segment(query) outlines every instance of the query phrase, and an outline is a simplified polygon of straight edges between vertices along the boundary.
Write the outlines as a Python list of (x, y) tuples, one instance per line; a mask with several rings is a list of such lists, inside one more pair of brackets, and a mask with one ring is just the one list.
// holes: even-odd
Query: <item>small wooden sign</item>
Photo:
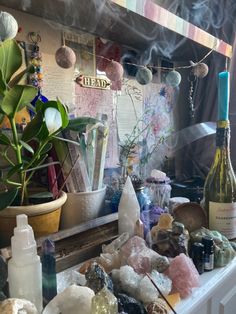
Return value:
[(91, 76), (79, 75), (74, 81), (82, 87), (90, 88), (105, 89), (110, 89), (110, 85), (111, 85), (110, 81), (108, 79), (95, 77)]

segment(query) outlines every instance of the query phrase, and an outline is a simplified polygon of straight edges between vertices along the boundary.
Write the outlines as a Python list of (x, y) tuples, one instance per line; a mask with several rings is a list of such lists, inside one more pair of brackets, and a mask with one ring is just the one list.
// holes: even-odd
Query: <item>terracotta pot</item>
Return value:
[(60, 229), (64, 229), (72, 227), (79, 224), (104, 215), (105, 198), (106, 190), (106, 186), (104, 188), (97, 190), (89, 192), (67, 193), (68, 198), (65, 204), (63, 205), (62, 210), (61, 218)]
[(67, 201), (67, 195), (64, 191), (59, 198), (50, 202), (40, 204), (23, 206), (10, 206), (0, 212), (0, 247), (4, 247), (10, 245), (10, 239), (13, 234), (13, 230), (16, 225), (16, 215), (21, 214), (27, 214), (29, 223), (32, 227), (36, 238), (42, 236), (57, 232), (59, 229), (61, 210), (62, 205)]

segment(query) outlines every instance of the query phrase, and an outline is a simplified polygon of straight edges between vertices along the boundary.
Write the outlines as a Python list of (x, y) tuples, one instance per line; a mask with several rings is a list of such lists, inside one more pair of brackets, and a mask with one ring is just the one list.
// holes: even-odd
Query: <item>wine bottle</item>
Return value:
[(209, 226), (210, 229), (219, 231), (229, 239), (233, 239), (236, 238), (236, 180), (230, 157), (230, 126), (228, 118), (229, 92), (229, 72), (223, 72), (219, 74), (218, 101), (218, 118), (216, 134), (216, 150), (214, 160), (204, 185), (204, 196), (203, 203), (207, 213)]

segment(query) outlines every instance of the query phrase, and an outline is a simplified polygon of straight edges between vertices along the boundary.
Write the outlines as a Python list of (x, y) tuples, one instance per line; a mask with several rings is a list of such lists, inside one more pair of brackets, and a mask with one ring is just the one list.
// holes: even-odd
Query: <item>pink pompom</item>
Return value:
[(107, 66), (105, 70), (106, 74), (107, 77), (112, 81), (120, 81), (122, 79), (124, 72), (123, 66), (118, 62), (114, 61), (111, 61)]
[(55, 56), (56, 61), (59, 66), (63, 68), (67, 69), (73, 66), (75, 66), (74, 65), (76, 61), (76, 56), (74, 52), (71, 48), (66, 46), (62, 46), (56, 51)]

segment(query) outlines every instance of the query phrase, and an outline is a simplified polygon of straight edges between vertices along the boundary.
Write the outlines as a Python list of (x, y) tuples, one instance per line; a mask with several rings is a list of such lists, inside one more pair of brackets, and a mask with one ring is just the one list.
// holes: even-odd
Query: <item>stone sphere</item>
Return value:
[(140, 67), (137, 72), (136, 75), (136, 79), (139, 84), (144, 85), (145, 85), (151, 82), (152, 80), (152, 76), (153, 78), (151, 70), (146, 67)]
[(55, 55), (56, 63), (61, 67), (67, 69), (75, 65), (76, 60), (76, 56), (74, 52), (71, 48), (66, 46), (62, 46), (56, 51)]
[(209, 69), (207, 64), (203, 63), (199, 63), (195, 65), (194, 64), (192, 71), (194, 75), (195, 76), (199, 78), (205, 78), (203, 77), (207, 76)]
[(105, 73), (106, 71), (106, 76), (112, 81), (120, 81), (122, 79), (124, 72), (123, 66), (118, 62), (116, 61), (112, 61), (106, 66)]
[(174, 70), (172, 71), (170, 71), (166, 76), (166, 84), (173, 87), (177, 87), (180, 83), (181, 81), (181, 77), (180, 73)]
[(5, 40), (8, 39), (12, 39), (17, 35), (18, 31), (18, 24), (15, 18), (10, 14), (6, 12), (1, 12), (0, 10), (0, 42)]

